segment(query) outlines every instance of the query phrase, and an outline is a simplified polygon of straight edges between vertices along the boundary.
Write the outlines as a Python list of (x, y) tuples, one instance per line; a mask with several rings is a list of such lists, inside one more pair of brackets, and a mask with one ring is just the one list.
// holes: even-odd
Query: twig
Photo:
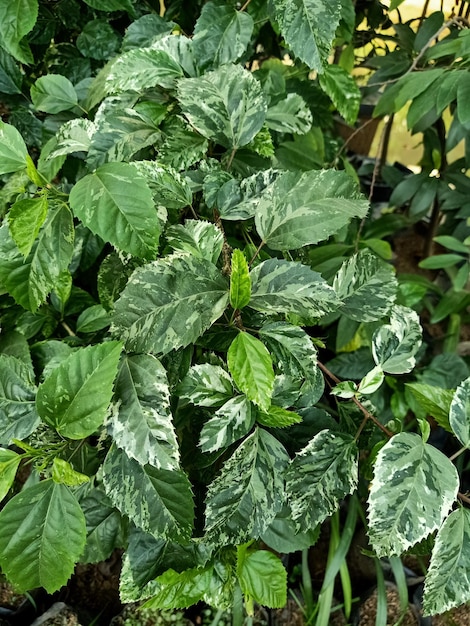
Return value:
[(457, 495), (458, 498), (462, 501), (468, 504), (470, 504), (470, 497), (469, 497), (466, 495), (459, 492)]
[(253, 256), (249, 262), (248, 264), (250, 267), (258, 255), (260, 251), (265, 244), (265, 242), (263, 241), (261, 241)]
[(239, 10), (239, 12), (241, 12), (245, 11), (249, 4), (250, 4), (251, 0), (246, 0), (246, 1), (243, 5)]
[(64, 329), (65, 329), (69, 336), (73, 337), (77, 337), (77, 336), (70, 327), (65, 321), (62, 321), (61, 324)]
[(230, 170), (234, 158), (238, 148), (234, 147), (229, 157), (226, 168), (227, 171)]

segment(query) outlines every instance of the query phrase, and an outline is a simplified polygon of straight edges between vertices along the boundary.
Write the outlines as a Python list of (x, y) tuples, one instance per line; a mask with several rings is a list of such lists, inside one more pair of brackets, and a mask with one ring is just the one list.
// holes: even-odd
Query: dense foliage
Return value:
[[(344, 558), (358, 519), (366, 525), (373, 556), (391, 558), (413, 549), (432, 554), (424, 590), (424, 611), (431, 615), (470, 600), (470, 515), (466, 496), (465, 451), (470, 443), (470, 380), (467, 365), (455, 352), (468, 304), (468, 145), (465, 156), (449, 164), (448, 152), (467, 135), (470, 122), (470, 41), (466, 18), (436, 13), (413, 24), (397, 23), (393, 36), (379, 34), (390, 25), (388, 12), (378, 2), (343, 0), (253, 0), (241, 6), (229, 1), (151, 3), (138, 0), (0, 0), (0, 86), (6, 122), (0, 122), (0, 321), (0, 494), (5, 500), (0, 515), (0, 567), (21, 591), (41, 586), (51, 593), (67, 583), (76, 562), (104, 561), (116, 548), (125, 548), (120, 590), (123, 601), (146, 599), (153, 608), (186, 607), (201, 600), (226, 610), (242, 592), (249, 613), (255, 602), (274, 608), (286, 603), (286, 572), (279, 555), (313, 546), (321, 526), (333, 514), (333, 550), (318, 605), (318, 622), (327, 624), (334, 578), (340, 570), (345, 584)], [(425, 153), (419, 175), (384, 166), (382, 176), (395, 187), (391, 200), (398, 213), (372, 211), (334, 127), (335, 112), (354, 125), (363, 96), (350, 72), (357, 65), (368, 68), (366, 95), (379, 94), (378, 115), (398, 113), (409, 100), (408, 126), (424, 135)], [(437, 284), (424, 276), (394, 273), (389, 234), (430, 217), (430, 238), (451, 251), (424, 259), (423, 269), (445, 269)], [(421, 319), (448, 323), (446, 340), (439, 347), (422, 340)]]

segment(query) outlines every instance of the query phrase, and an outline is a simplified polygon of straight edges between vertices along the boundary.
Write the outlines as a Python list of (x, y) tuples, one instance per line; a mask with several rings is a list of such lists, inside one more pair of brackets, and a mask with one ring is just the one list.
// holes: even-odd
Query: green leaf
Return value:
[(0, 448), (0, 502), (5, 498), (14, 482), (17, 470), (22, 458), (20, 455), (13, 451), (4, 448)]
[(230, 376), (222, 367), (209, 364), (199, 364), (190, 368), (187, 374), (178, 386), (176, 390), (181, 402), (187, 401), (199, 406), (213, 407), (222, 405), (233, 396), (233, 384)]
[(237, 11), (234, 7), (218, 2), (210, 1), (205, 4), (197, 21), (194, 30), (193, 42), (194, 52), (199, 68), (204, 69), (211, 69), (219, 66), (237, 61), (244, 53), (250, 41), (253, 30), (253, 19), (246, 11)]
[(178, 172), (170, 166), (150, 161), (135, 161), (131, 163), (145, 179), (153, 195), (155, 203), (163, 206), (169, 209), (180, 209), (192, 205), (192, 191), (186, 179)]
[(49, 374), (38, 390), (36, 404), (39, 415), (48, 424), (54, 428), (63, 436), (72, 439), (83, 439), (96, 431), (103, 422), (112, 396), (113, 381), (116, 376), (122, 346), (121, 342), (108, 342), (79, 349), (74, 352)]
[(0, 0), (0, 44), (13, 56), (22, 63), (28, 64), (33, 62), (33, 58), (28, 45), (23, 39), (33, 28), (36, 23), (38, 15), (38, 0), (20, 0), (13, 2), (9, 0)]
[(251, 271), (252, 293), (249, 306), (259, 311), (269, 313), (293, 313), (307, 320), (324, 315), (337, 309), (339, 302), (334, 291), (318, 273), (299, 263), (272, 258), (259, 264)]
[(111, 505), (111, 501), (102, 490), (95, 488), (90, 491), (80, 502), (81, 507), (85, 516), (87, 536), (85, 550), (81, 557), (81, 562), (88, 563), (94, 563), (108, 559), (116, 547), (122, 546), (122, 523), (121, 516), (117, 510)]
[(465, 258), (458, 254), (440, 254), (429, 257), (425, 259), (419, 263), (419, 267), (425, 269), (441, 269), (451, 267), (463, 261)]
[(76, 40), (76, 46), (82, 55), (86, 57), (102, 61), (106, 61), (117, 53), (119, 49), (121, 41), (121, 37), (112, 27), (106, 19), (96, 19), (86, 23)]
[(268, 527), (282, 506), (284, 497), (284, 487), (283, 472), (289, 460), (285, 448), (271, 435), (262, 429), (258, 429), (244, 441), (224, 465), (220, 473), (209, 486), (206, 502), (206, 539), (215, 545), (239, 544), (261, 535)]
[(274, 383), (274, 373), (270, 354), (262, 342), (246, 332), (240, 332), (230, 345), (227, 355), (227, 362), (229, 370), (237, 386), (246, 396), (250, 400), (266, 412), (270, 406)]
[(156, 595), (145, 603), (144, 608), (163, 609), (186, 608), (195, 604), (203, 599), (206, 593), (210, 591), (213, 568), (209, 566), (204, 568), (193, 568), (179, 573), (170, 568), (156, 579), (155, 589), (153, 590)]
[(34, 373), (31, 367), (18, 358), (5, 354), (0, 354), (0, 439), (4, 445), (10, 444), (13, 439), (24, 440), (38, 427), (40, 421), (35, 406), (36, 386), (34, 380)]
[(142, 465), (149, 464), (157, 468), (170, 469), (177, 469), (179, 465), (179, 452), (170, 409), (170, 393), (165, 369), (157, 359), (151, 355), (141, 354), (142, 355), (126, 356), (121, 362), (115, 386), (115, 393), (109, 427), (115, 443), (126, 452), (127, 456), (136, 460)]
[(84, 2), (93, 8), (102, 11), (110, 12), (115, 11), (127, 11), (132, 17), (135, 13), (132, 0), (84, 0)]
[(343, 263), (334, 280), (333, 287), (342, 303), (340, 309), (341, 313), (350, 319), (361, 322), (370, 322), (379, 320), (390, 312), (391, 308), (395, 301), (398, 285), (393, 267), (367, 251), (363, 250)]
[(165, 51), (152, 48), (131, 49), (121, 55), (114, 61), (106, 79), (106, 89), (108, 94), (118, 93), (126, 91), (133, 91), (137, 92), (157, 86), (167, 89), (173, 89), (176, 84), (176, 80), (184, 76), (181, 66)]
[(215, 265), (221, 253), (224, 241), (222, 232), (213, 223), (197, 220), (187, 220), (183, 225), (179, 224), (169, 227), (165, 234), (167, 240), (170, 246), (175, 250), (186, 252), (198, 258), (212, 262)]
[(446, 235), (441, 235), (443, 236), (438, 236), (433, 238), (433, 242), (434, 241), (447, 248), (451, 250), (465, 254), (469, 254), (469, 246), (466, 245), (461, 241), (455, 237)]
[(464, 125), (470, 123), (470, 77), (468, 72), (462, 72), (460, 78), (457, 89), (457, 115), (460, 123)]
[(0, 564), (4, 573), (19, 591), (25, 591), (39, 587), (44, 587), (48, 593), (53, 593), (66, 584), (73, 571), (75, 563), (83, 551), (86, 535), (84, 515), (76, 499), (66, 486), (46, 480), (24, 490), (12, 498), (0, 513), (0, 525), (2, 529), (0, 536)]
[(286, 98), (269, 107), (266, 115), (266, 119), (265, 123), (268, 128), (283, 133), (288, 133), (305, 134), (310, 130), (313, 120), (310, 110), (301, 96), (295, 93), (288, 93)]
[(31, 87), (31, 97), (33, 104), (37, 110), (49, 113), (54, 114), (73, 109), (78, 103), (78, 99), (77, 94), (73, 85), (65, 76), (53, 74), (47, 74), (39, 78)]
[(392, 374), (402, 374), (411, 371), (416, 363), (415, 356), (421, 345), (422, 332), (417, 313), (413, 310), (406, 307), (396, 305), (392, 308), (389, 324), (385, 324), (376, 330), (372, 338), (372, 351), (374, 359), (377, 365), (381, 365), (384, 372)]
[(310, 528), (305, 528), (300, 531), (298, 531), (294, 522), (291, 516), (291, 512), (288, 506), (284, 506), (276, 516), (262, 536), (262, 541), (277, 552), (286, 554), (308, 548), (314, 545), (318, 539), (319, 535), (320, 527)]
[(470, 565), (469, 561), (470, 547), (470, 510), (460, 507), (448, 516), (437, 534), (425, 583), (423, 602), (423, 615), (434, 615), (451, 609), (470, 600)]
[(260, 196), (274, 181), (280, 175), (279, 171), (272, 169), (259, 171), (252, 175), (239, 181), (234, 179), (227, 181), (219, 190), (217, 194), (217, 206), (219, 210), (221, 218), (225, 220), (246, 220), (255, 216)]
[(144, 178), (138, 174), (133, 166), (127, 163), (107, 163), (77, 182), (70, 193), (70, 204), (75, 214), (91, 231), (121, 250), (142, 258), (152, 258), (156, 252), (160, 230), (151, 192)]
[(452, 431), (449, 421), (449, 413), (454, 394), (452, 390), (440, 388), (434, 385), (419, 383), (405, 383), (406, 390), (410, 391), (412, 395), (417, 401), (422, 409), (436, 420), (438, 424), (450, 432)]
[(329, 56), (332, 44), (341, 16), (341, 0), (274, 0), (275, 17), (279, 23), (282, 35), (293, 52), (312, 69), (321, 72)]
[(17, 94), (21, 93), (21, 89), (23, 78), (23, 76), (18, 66), (12, 56), (0, 47), (0, 92), (7, 94)]
[(286, 472), (286, 491), (288, 495), (288, 501), (292, 511), (292, 518), (296, 524), (297, 529), (313, 528), (337, 510), (342, 499), (356, 489), (358, 478), (358, 453), (356, 444), (353, 438), (346, 434), (338, 433), (328, 430), (322, 430), (299, 452), (291, 462)]
[(225, 280), (217, 268), (209, 261), (187, 256), (173, 255), (143, 266), (134, 272), (120, 298), (115, 304), (115, 312), (113, 328), (114, 332), (123, 338), (129, 351), (163, 354), (192, 343), (221, 316), (228, 303), (228, 287)]
[(234, 249), (232, 254), (231, 261), (230, 290), (230, 304), (235, 309), (241, 309), (249, 304), (251, 296), (251, 279), (250, 279), (248, 263), (242, 251), (238, 249)]
[(236, 441), (248, 434), (254, 425), (257, 411), (253, 405), (244, 395), (231, 398), (220, 408), (216, 411), (214, 415), (202, 428), (199, 444), (203, 452), (213, 452), (222, 448), (226, 448)]
[(0, 253), (2, 260), (0, 267), (0, 281), (17, 302), (24, 308), (34, 312), (46, 299), (49, 293), (69, 276), (69, 267), (73, 253), (73, 240), (74, 236), (73, 219), (69, 209), (64, 203), (56, 207), (49, 207), (49, 212), (46, 220), (26, 260), (16, 246), (10, 234), (6, 223), (0, 227)]
[(319, 75), (319, 82), (321, 87), (331, 99), (335, 107), (348, 124), (352, 125), (356, 122), (362, 97), (358, 87), (352, 75), (344, 69), (338, 65), (329, 64), (325, 66), (323, 73)]
[(422, 540), (439, 528), (454, 503), (459, 487), (459, 477), (455, 467), (448, 458), (431, 445), (424, 443), (420, 436), (408, 433), (401, 433), (392, 437), (379, 452), (375, 463), (374, 476), (369, 494), (369, 535), (373, 548), (379, 557), (400, 554)]
[(255, 218), (256, 228), (262, 240), (275, 250), (283, 250), (294, 249), (321, 241), (336, 233), (354, 217), (364, 218), (368, 210), (368, 202), (358, 191), (354, 182), (344, 171), (326, 170), (314, 170), (307, 172), (286, 172), (277, 178), (260, 199)]
[(449, 418), (450, 425), (457, 438), (463, 446), (470, 447), (470, 378), (466, 378), (457, 388), (450, 407)]
[(279, 406), (271, 405), (267, 412), (259, 412), (257, 418), (258, 423), (259, 423), (270, 428), (284, 428), (300, 422), (302, 421), (301, 416), (294, 412), (285, 409)]
[(265, 119), (267, 106), (266, 99), (260, 84), (250, 72), (238, 65), (225, 65), (200, 77), (180, 80), (178, 84), (178, 99), (183, 112), (193, 127), (205, 137), (230, 149), (237, 149), (248, 144), (262, 128)]
[[(26, 161), (28, 154), (25, 142), (17, 129), (12, 126), (0, 121), (0, 175), (16, 172), (26, 168), (27, 163)], [(1, 3), (0, 5), (0, 15), (1, 13)]]
[(284, 607), (287, 601), (287, 573), (280, 559), (272, 553), (266, 550), (256, 550), (245, 553), (240, 546), (238, 550), (239, 557), (237, 567), (237, 574), (242, 591), (248, 601), (254, 601), (263, 606), (270, 608), (277, 608)]
[(77, 320), (76, 329), (76, 333), (89, 333), (98, 331), (109, 326), (111, 322), (109, 315), (102, 305), (94, 305), (84, 310), (79, 316)]
[(352, 398), (357, 395), (358, 390), (357, 389), (357, 385), (352, 381), (344, 381), (340, 382), (332, 388), (330, 393), (334, 395), (344, 399), (348, 399)]
[(11, 208), (8, 217), (10, 229), (10, 233), (17, 247), (22, 254), (27, 257), (30, 252), (34, 242), (47, 216), (48, 202), (46, 195), (36, 198), (28, 198), (20, 200), (14, 203)]
[(155, 13), (144, 14), (144, 15), (131, 23), (126, 29), (122, 45), (122, 51), (125, 52), (133, 48), (146, 48), (162, 37), (171, 33), (176, 24), (171, 21), (167, 21)]
[(68, 486), (77, 486), (89, 481), (90, 479), (88, 476), (74, 470), (70, 463), (56, 456), (53, 461), (52, 470), (52, 478), (54, 482), (67, 485)]
[(154, 536), (183, 541), (189, 539), (192, 530), (194, 510), (190, 484), (185, 474), (180, 470), (158, 469), (149, 465), (142, 466), (136, 461), (128, 457), (124, 451), (112, 446), (103, 465), (103, 481), (105, 489), (113, 504), (123, 515), (127, 515), (138, 527)]

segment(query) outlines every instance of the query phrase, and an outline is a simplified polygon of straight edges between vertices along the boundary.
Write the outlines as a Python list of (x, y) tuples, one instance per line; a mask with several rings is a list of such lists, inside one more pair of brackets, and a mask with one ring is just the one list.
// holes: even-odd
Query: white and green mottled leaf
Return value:
[(329, 64), (324, 66), (324, 72), (319, 75), (319, 82), (321, 87), (330, 98), (338, 111), (348, 124), (352, 126), (356, 122), (362, 97), (359, 88), (351, 74), (339, 65), (333, 64)]
[(209, 543), (217, 545), (240, 544), (252, 538), (258, 538), (268, 527), (283, 504), (284, 496), (284, 487), (283, 472), (289, 461), (287, 453), (281, 444), (265, 430), (258, 429), (244, 441), (224, 465), (220, 473), (209, 486), (206, 502), (206, 538)]
[(350, 319), (362, 322), (376, 321), (388, 314), (395, 301), (398, 285), (393, 267), (369, 252), (364, 250), (344, 262), (335, 277), (333, 287), (343, 304), (340, 309), (341, 313)]
[(470, 444), (470, 378), (466, 378), (457, 388), (450, 407), (449, 418), (450, 425), (455, 435), (462, 445), (468, 447)]
[(178, 386), (176, 391), (181, 401), (186, 401), (199, 406), (212, 407), (216, 407), (222, 405), (233, 396), (233, 383), (229, 374), (220, 366), (208, 364), (199, 364), (191, 367), (187, 374)]
[(0, 439), (3, 445), (9, 445), (13, 439), (25, 440), (36, 429), (40, 422), (35, 406), (35, 398), (37, 389), (34, 380), (34, 373), (31, 367), (16, 357), (5, 354), (0, 354)]
[(84, 515), (75, 497), (65, 485), (55, 483), (51, 480), (45, 480), (23, 490), (9, 501), (0, 513), (0, 523), (2, 530), (0, 534), (0, 563), (3, 572), (14, 585), (17, 590), (25, 591), (38, 587), (44, 587), (48, 593), (53, 593), (66, 584), (74, 569), (75, 564), (82, 552), (85, 544), (86, 532)]
[(21, 307), (34, 312), (45, 301), (50, 292), (56, 288), (60, 282), (69, 276), (68, 268), (72, 259), (74, 235), (73, 220), (70, 210), (64, 203), (57, 207), (49, 207), (48, 215), (34, 242), (29, 255), (25, 258), (18, 249), (9, 232), (8, 224), (4, 223), (0, 228), (0, 255), (2, 259), (0, 266), (0, 282)]
[(81, 562), (92, 563), (103, 561), (109, 558), (114, 550), (123, 544), (122, 529), (122, 521), (120, 513), (113, 507), (110, 500), (101, 489), (94, 488), (80, 502), (81, 508), (85, 516), (87, 536), (85, 550), (80, 559)]
[(263, 606), (270, 608), (277, 608), (284, 607), (287, 601), (287, 572), (279, 557), (266, 550), (245, 551), (240, 546), (238, 550), (239, 556), (237, 566), (237, 574), (242, 591), (248, 601), (254, 601)]
[(306, 172), (286, 172), (279, 176), (260, 198), (255, 217), (256, 228), (262, 240), (275, 250), (289, 250), (323, 241), (346, 225), (355, 217), (364, 218), (368, 210), (368, 202), (358, 190), (356, 185), (346, 172), (331, 170), (314, 170)]
[(59, 156), (63, 156), (77, 152), (88, 152), (93, 136), (96, 131), (96, 125), (91, 121), (84, 118), (75, 118), (64, 123), (60, 128), (56, 135), (56, 142), (55, 146), (47, 156), (47, 160), (53, 159)]
[(47, 74), (37, 79), (35, 83), (31, 86), (31, 98), (34, 106), (37, 110), (52, 114), (56, 114), (61, 112), (70, 110), (76, 107), (78, 103), (78, 96), (72, 83), (65, 76), (58, 74)]
[(223, 313), (228, 303), (228, 285), (219, 270), (209, 261), (190, 256), (174, 255), (156, 261), (137, 269), (132, 275), (120, 298), (116, 301), (113, 328), (114, 332), (124, 340), (129, 351), (163, 354), (192, 343), (206, 331)]
[(190, 482), (182, 470), (158, 469), (149, 465), (142, 466), (135, 460), (129, 458), (125, 452), (113, 446), (107, 456), (103, 465), (103, 483), (107, 494), (115, 506), (123, 515), (127, 515), (138, 527), (154, 536), (182, 541), (189, 539), (192, 530), (194, 511)]
[(203, 452), (213, 452), (229, 446), (236, 441), (248, 434), (254, 425), (256, 418), (257, 410), (245, 396), (241, 395), (230, 399), (220, 408), (216, 411), (214, 415), (202, 428), (199, 444)]
[(252, 140), (262, 127), (264, 122), (267, 108), (266, 99), (259, 81), (248, 71), (238, 65), (224, 65), (216, 70), (206, 73), (203, 77), (183, 79), (179, 81), (177, 96), (183, 112), (193, 127), (205, 137), (230, 149), (236, 149), (246, 145)]
[(274, 384), (274, 372), (271, 357), (267, 349), (260, 340), (246, 332), (240, 332), (231, 343), (227, 355), (227, 365), (236, 385), (245, 396), (263, 410), (267, 411), (270, 405)]
[(108, 342), (78, 349), (58, 365), (47, 377), (38, 389), (36, 405), (40, 417), (63, 436), (73, 439), (83, 439), (97, 430), (104, 420), (112, 397), (113, 383), (116, 376), (122, 346), (121, 342)]
[(198, 70), (196, 66), (197, 59), (195, 57), (193, 39), (185, 36), (179, 33), (170, 34), (160, 38), (150, 45), (152, 50), (160, 50), (168, 54), (170, 58), (184, 70), (184, 74), (190, 77), (194, 77), (198, 75)]
[(217, 205), (221, 218), (225, 220), (247, 220), (254, 216), (261, 196), (264, 192), (282, 172), (272, 169), (267, 169), (256, 173), (239, 181), (235, 179), (227, 181), (219, 190), (217, 194)]
[(151, 191), (146, 181), (130, 163), (109, 163), (100, 167), (93, 173), (85, 176), (74, 185), (70, 194), (70, 204), (75, 214), (92, 232), (121, 250), (142, 258), (152, 258), (156, 252), (160, 230)]
[(336, 310), (340, 303), (333, 289), (326, 282), (319, 273), (315, 272), (308, 267), (299, 263), (272, 258), (257, 265), (250, 273), (252, 284), (252, 293), (249, 306), (259, 311), (269, 313), (294, 313), (307, 320)]
[(14, 203), (11, 207), (8, 215), (8, 219), (10, 228), (10, 233), (20, 252), (27, 258), (43, 224), (46, 218), (48, 206), (47, 196), (44, 195), (36, 198), (28, 198), (22, 199)]
[(353, 438), (349, 435), (328, 430), (322, 430), (292, 460), (285, 474), (288, 500), (292, 513), (292, 517), (298, 529), (313, 528), (337, 510), (342, 499), (355, 490), (358, 480), (358, 453), (356, 444)]
[(166, 89), (171, 89), (175, 87), (176, 81), (184, 75), (181, 67), (166, 51), (150, 48), (133, 49), (120, 55), (113, 63), (105, 81), (106, 89), (108, 94), (126, 91), (138, 91), (158, 86)]
[(266, 116), (265, 125), (270, 129), (278, 132), (285, 133), (305, 134), (310, 130), (313, 120), (311, 112), (304, 100), (301, 96), (295, 93), (289, 93), (286, 98), (269, 107)]
[(26, 168), (26, 160), (28, 153), (25, 143), (19, 131), (13, 126), (0, 121), (0, 175), (17, 172)]
[(162, 205), (168, 209), (180, 209), (192, 205), (192, 191), (186, 179), (177, 171), (173, 167), (152, 161), (147, 161), (135, 161), (131, 163), (145, 179), (153, 195), (154, 201), (157, 205)]
[(379, 557), (401, 554), (439, 528), (454, 503), (459, 487), (459, 477), (456, 469), (450, 460), (434, 447), (424, 442), (419, 435), (402, 432), (392, 437), (378, 453), (374, 468), (374, 476), (369, 494), (369, 535), (372, 547)]
[(222, 250), (224, 241), (222, 232), (213, 223), (196, 220), (186, 220), (184, 225), (180, 224), (170, 226), (165, 233), (166, 239), (173, 250), (186, 252), (201, 259), (205, 259), (216, 264)]
[(204, 5), (194, 28), (193, 45), (195, 55), (199, 68), (204, 69), (216, 67), (237, 61), (244, 53), (250, 41), (253, 30), (253, 19), (246, 11), (237, 11), (234, 7), (218, 2), (210, 1)]
[(437, 534), (432, 553), (430, 564), (425, 581), (423, 603), (423, 615), (433, 615), (444, 612), (470, 601), (470, 510), (460, 507), (447, 517)]
[(395, 305), (391, 311), (389, 324), (385, 324), (375, 331), (372, 340), (372, 354), (377, 365), (381, 365), (384, 372), (392, 374), (403, 374), (412, 370), (416, 362), (415, 356), (421, 346), (422, 332), (418, 315), (415, 311), (407, 307)]
[(312, 69), (321, 72), (326, 63), (331, 50), (332, 43), (341, 17), (341, 0), (273, 0), (275, 15), (280, 27), (283, 37), (296, 56), (306, 63)]
[(182, 117), (178, 116), (169, 119), (164, 128), (164, 139), (158, 150), (158, 155), (159, 163), (173, 167), (175, 170), (180, 171), (190, 168), (193, 164), (202, 160), (206, 154), (208, 147), (208, 140), (204, 137), (192, 129), (191, 125), (186, 122)]
[(243, 308), (249, 304), (251, 296), (251, 279), (249, 273), (249, 268), (248, 263), (242, 251), (238, 249), (234, 249), (232, 254), (231, 261), (230, 290), (230, 304), (235, 310)]
[(446, 389), (438, 387), (434, 384), (433, 385), (421, 383), (405, 383), (405, 397), (407, 397), (409, 392), (415, 400), (419, 407), (428, 415), (433, 417), (439, 425), (449, 432), (453, 432), (449, 422), (449, 414), (454, 395), (454, 391), (450, 389)]
[(384, 373), (380, 365), (375, 367), (364, 376), (360, 382), (357, 389), (360, 394), (366, 395), (371, 394), (378, 390), (381, 386), (384, 380)]
[(0, 502), (5, 498), (14, 482), (14, 481), (18, 467), (22, 459), (22, 456), (11, 450), (0, 447)]
[(179, 468), (179, 451), (170, 408), (170, 394), (166, 372), (159, 360), (150, 355), (142, 354), (124, 357), (120, 365), (116, 383), (111, 415), (108, 422), (113, 439), (118, 447), (122, 448), (130, 458), (137, 460), (142, 465), (149, 464), (157, 468), (174, 469)]

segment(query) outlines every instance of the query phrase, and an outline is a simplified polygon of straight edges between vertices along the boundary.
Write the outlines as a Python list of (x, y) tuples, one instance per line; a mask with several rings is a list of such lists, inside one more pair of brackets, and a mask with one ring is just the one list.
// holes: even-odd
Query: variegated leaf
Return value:
[(216, 264), (222, 250), (224, 241), (222, 232), (212, 223), (198, 220), (186, 220), (185, 225), (179, 224), (170, 226), (165, 233), (166, 238), (171, 248), (189, 253), (198, 258), (205, 259)]
[(157, 86), (167, 89), (171, 89), (176, 85), (176, 80), (184, 75), (181, 67), (166, 51), (150, 48), (133, 49), (120, 55), (112, 64), (111, 69), (106, 78), (105, 86), (108, 94), (126, 91), (139, 91)]
[(335, 277), (333, 287), (339, 298), (343, 303), (340, 309), (341, 313), (350, 319), (362, 322), (376, 321), (388, 314), (395, 301), (398, 285), (393, 267), (369, 252), (364, 250), (345, 261)]
[(192, 205), (192, 191), (186, 179), (178, 172), (173, 167), (152, 161), (134, 161), (131, 163), (145, 179), (153, 195), (155, 204), (163, 206), (168, 209), (180, 209)]
[(116, 381), (114, 399), (109, 425), (114, 440), (117, 446), (123, 449), (129, 457), (135, 459), (142, 465), (149, 464), (157, 468), (176, 469), (179, 465), (179, 451), (170, 408), (170, 395), (166, 372), (159, 360), (150, 355), (142, 354), (122, 358)]
[(327, 64), (324, 71), (319, 77), (319, 82), (321, 87), (327, 94), (342, 117), (352, 126), (356, 121), (359, 111), (362, 96), (358, 86), (353, 76), (345, 69), (339, 65), (335, 64)]
[(304, 449), (299, 452), (291, 462), (286, 472), (286, 490), (291, 511), (298, 530), (302, 530), (307, 527), (312, 528), (321, 523), (330, 515), (337, 510), (342, 499), (356, 489), (358, 478), (358, 453), (356, 444), (353, 438), (349, 435), (328, 430), (321, 430), (309, 443)]
[(200, 438), (199, 445), (203, 452), (213, 452), (222, 448), (226, 448), (236, 441), (248, 434), (255, 422), (257, 411), (253, 404), (244, 396), (240, 395), (230, 399), (225, 403), (203, 427)]
[(46, 161), (51, 160), (59, 156), (63, 156), (77, 152), (88, 152), (94, 134), (96, 130), (96, 125), (91, 121), (84, 118), (75, 118), (64, 123), (60, 128), (56, 135), (56, 142), (55, 146), (47, 156)]
[(260, 338), (264, 341), (275, 360), (275, 365), (285, 374), (294, 379), (305, 379), (313, 382), (316, 378), (317, 360), (317, 351), (310, 338), (306, 332), (301, 328), (285, 322), (272, 322), (264, 325), (260, 330)]
[(115, 312), (112, 331), (124, 340), (129, 351), (164, 354), (193, 342), (222, 315), (228, 303), (228, 285), (220, 272), (211, 262), (191, 256), (173, 255), (138, 268), (132, 275), (120, 298), (115, 304)]
[(393, 436), (379, 452), (375, 463), (373, 479), (369, 495), (369, 534), (372, 546), (379, 557), (401, 554), (439, 528), (454, 503), (459, 487), (459, 477), (455, 467), (448, 458), (431, 445), (424, 443), (420, 436), (404, 432)]
[(425, 582), (423, 602), (424, 615), (433, 615), (447, 611), (464, 603), (470, 601), (470, 510), (460, 507), (448, 516), (437, 534), (432, 553), (431, 560)]
[(208, 364), (201, 364), (192, 366), (185, 377), (178, 386), (176, 392), (182, 402), (186, 401), (199, 406), (212, 407), (221, 406), (233, 396), (233, 384), (230, 375), (220, 366)]
[(225, 220), (246, 220), (254, 216), (260, 199), (262, 195), (282, 172), (272, 169), (256, 172), (256, 173), (240, 181), (232, 179), (223, 184), (217, 194), (217, 204), (221, 218)]
[(315, 272), (308, 267), (299, 263), (272, 258), (259, 264), (251, 271), (252, 293), (249, 306), (259, 311), (269, 313), (294, 313), (307, 320), (317, 317), (336, 310), (340, 303), (334, 291), (326, 282), (319, 273)]
[(195, 26), (193, 40), (194, 53), (199, 67), (203, 69), (215, 67), (236, 61), (245, 51), (250, 41), (253, 29), (253, 19), (246, 11), (237, 11), (234, 7), (218, 2), (210, 1), (204, 5)]
[(415, 356), (420, 348), (422, 339), (422, 331), (417, 313), (409, 307), (395, 305), (391, 311), (389, 324), (383, 325), (375, 331), (372, 340), (372, 351), (374, 359), (377, 365), (381, 365), (384, 372), (394, 374), (403, 374), (412, 370), (416, 362)]
[(356, 185), (346, 172), (331, 170), (314, 170), (306, 172), (286, 172), (279, 176), (265, 192), (260, 200), (255, 217), (256, 228), (262, 240), (275, 250), (289, 250), (323, 241), (346, 225), (355, 217), (364, 218), (368, 210), (368, 202), (358, 190)]
[(206, 503), (206, 538), (210, 544), (218, 545), (239, 544), (260, 536), (267, 528), (283, 505), (284, 495), (284, 487), (283, 472), (289, 461), (287, 453), (283, 447), (272, 435), (262, 429), (258, 429), (238, 447), (230, 459), (226, 461), (220, 473), (209, 486)]
[(183, 112), (189, 121), (204, 137), (231, 149), (237, 149), (249, 143), (263, 126), (267, 109), (266, 99), (260, 84), (251, 73), (238, 65), (224, 65), (216, 70), (205, 74), (201, 77), (180, 80), (178, 84), (178, 99)]
[(470, 444), (470, 378), (466, 378), (457, 388), (450, 407), (449, 418), (450, 425), (454, 433), (462, 445), (468, 447)]
[(190, 482), (182, 470), (158, 469), (149, 465), (142, 466), (136, 461), (128, 457), (125, 452), (113, 446), (108, 453), (103, 466), (103, 483), (107, 494), (117, 509), (123, 514), (128, 516), (138, 527), (154, 536), (182, 541), (189, 539), (192, 530), (194, 509)]
[(310, 130), (313, 120), (311, 112), (304, 100), (299, 94), (293, 93), (289, 93), (286, 98), (269, 107), (266, 116), (266, 124), (267, 128), (283, 133), (305, 134)]
[(341, 0), (273, 0), (275, 15), (280, 27), (281, 33), (294, 53), (312, 69), (321, 72), (329, 56), (332, 44), (341, 15)]
[(196, 66), (196, 57), (195, 59), (193, 40), (179, 33), (167, 35), (158, 39), (150, 45), (151, 50), (159, 50), (165, 52), (173, 62), (179, 65), (184, 70), (184, 74), (190, 77), (194, 77), (198, 75), (198, 70)]

